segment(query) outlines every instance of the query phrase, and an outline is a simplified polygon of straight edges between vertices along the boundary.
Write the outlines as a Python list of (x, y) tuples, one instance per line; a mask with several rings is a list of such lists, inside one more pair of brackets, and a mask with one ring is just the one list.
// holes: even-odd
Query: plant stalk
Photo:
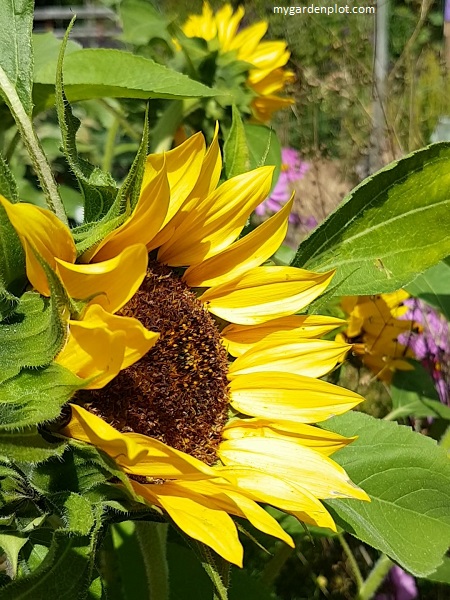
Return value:
[(367, 578), (359, 589), (358, 600), (371, 600), (383, 582), (386, 576), (394, 564), (392, 560), (386, 555), (382, 554)]

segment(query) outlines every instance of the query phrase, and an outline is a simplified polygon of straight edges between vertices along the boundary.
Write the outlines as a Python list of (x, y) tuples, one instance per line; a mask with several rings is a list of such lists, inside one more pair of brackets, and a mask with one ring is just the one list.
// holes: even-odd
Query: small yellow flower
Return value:
[[(115, 319), (129, 318), (140, 321), (144, 330), (159, 333), (158, 342), (137, 362), (125, 368), (103, 389), (78, 392), (64, 435), (103, 449), (127, 473), (139, 500), (162, 509), (188, 536), (207, 544), (228, 561), (241, 565), (243, 552), (232, 516), (247, 518), (255, 527), (292, 545), (292, 539), (258, 503), (270, 504), (292, 514), (307, 523), (335, 529), (334, 521), (320, 499), (345, 497), (368, 500), (364, 491), (356, 487), (330, 455), (353, 440), (316, 428), (311, 425), (348, 410), (363, 400), (359, 395), (318, 379), (343, 360), (349, 345), (319, 338), (343, 323), (339, 318), (296, 315), (326, 289), (334, 273), (312, 273), (298, 268), (264, 265), (285, 237), (291, 203), (245, 237), (239, 238), (251, 212), (269, 193), (273, 169), (263, 167), (231, 179), (218, 186), (222, 163), (216, 134), (208, 150), (200, 133), (169, 152), (148, 156), (140, 198), (129, 219), (82, 255), (78, 267), (92, 269), (116, 259), (132, 246), (146, 247), (149, 253), (147, 272), (138, 290), (134, 290), (125, 306), (118, 300), (120, 316), (108, 314)], [(57, 270), (65, 260), (60, 276), (69, 287), (74, 268), (72, 255), (53, 261)], [(87, 307), (95, 320), (102, 307), (94, 302)], [(51, 264), (52, 252), (50, 242), (40, 251)]]
[(248, 73), (247, 84), (256, 95), (251, 104), (254, 117), (261, 122), (266, 122), (271, 119), (273, 112), (291, 105), (295, 101), (277, 95), (289, 83), (295, 80), (294, 72), (284, 69), (290, 56), (285, 42), (279, 41), (261, 41), (267, 30), (269, 24), (265, 21), (261, 21), (251, 26), (242, 28), (238, 33), (239, 25), (245, 13), (244, 9), (241, 5), (234, 13), (230, 4), (226, 4), (214, 14), (208, 2), (204, 2), (202, 15), (191, 15), (182, 27), (184, 34), (188, 37), (197, 37), (213, 43), (216, 39), (221, 53), (235, 52), (237, 60), (247, 62), (251, 66)]
[(397, 341), (400, 335), (410, 332), (416, 326), (412, 321), (398, 319), (409, 310), (403, 303), (409, 296), (406, 291), (400, 290), (396, 292), (374, 296), (359, 296), (345, 297), (341, 303), (344, 310), (349, 315), (347, 332), (343, 335), (339, 335), (337, 339), (352, 343), (354, 352), (361, 358), (365, 366), (372, 370), (379, 379), (389, 383), (395, 370), (411, 370), (415, 368), (405, 359), (414, 357), (413, 351)]

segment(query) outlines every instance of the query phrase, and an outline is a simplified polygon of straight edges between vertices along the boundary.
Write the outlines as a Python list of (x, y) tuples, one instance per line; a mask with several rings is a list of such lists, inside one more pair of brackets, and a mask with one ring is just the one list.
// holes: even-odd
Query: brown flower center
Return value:
[(152, 349), (139, 361), (123, 371), (109, 384), (101, 390), (80, 393), (78, 397), (88, 404), (88, 409), (99, 416), (122, 432), (137, 432), (156, 438), (173, 447), (196, 457), (211, 465), (216, 461), (216, 449), (221, 440), (221, 433), (227, 418), (228, 403), (227, 384), (228, 356), (221, 342), (216, 323), (184, 282), (176, 276), (170, 268), (155, 262), (150, 262), (146, 276), (138, 292), (121, 311), (122, 315), (135, 317), (148, 329), (160, 333), (160, 338)]

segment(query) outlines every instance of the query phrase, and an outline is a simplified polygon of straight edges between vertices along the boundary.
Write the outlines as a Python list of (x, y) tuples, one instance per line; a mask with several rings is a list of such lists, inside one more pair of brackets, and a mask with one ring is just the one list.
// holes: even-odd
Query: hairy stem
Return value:
[(384, 554), (382, 554), (367, 578), (359, 589), (358, 600), (371, 600), (378, 589), (381, 585), (389, 571), (394, 564), (389, 557)]

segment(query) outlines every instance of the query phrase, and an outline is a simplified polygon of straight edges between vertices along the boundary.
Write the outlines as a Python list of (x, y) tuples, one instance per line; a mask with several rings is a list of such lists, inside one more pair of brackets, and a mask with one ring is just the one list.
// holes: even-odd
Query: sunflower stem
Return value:
[(386, 555), (382, 554), (367, 578), (359, 589), (358, 600), (370, 600), (374, 595), (384, 580), (386, 576), (394, 564), (392, 560)]
[(342, 547), (349, 562), (351, 570), (353, 574), (358, 590), (360, 590), (364, 584), (364, 580), (354, 555), (352, 551), (343, 534), (337, 536)]
[(5, 100), (16, 122), (17, 126), (31, 159), (35, 171), (38, 178), (46, 199), (47, 206), (64, 224), (68, 224), (67, 217), (49, 164), (33, 127), (32, 121), (26, 112), (14, 86), (1, 66), (0, 67), (0, 89)]
[(168, 600), (169, 596), (169, 574), (166, 550), (167, 544), (168, 524), (143, 522), (135, 522), (135, 530), (139, 546), (140, 546), (149, 584), (150, 598), (153, 600)]

